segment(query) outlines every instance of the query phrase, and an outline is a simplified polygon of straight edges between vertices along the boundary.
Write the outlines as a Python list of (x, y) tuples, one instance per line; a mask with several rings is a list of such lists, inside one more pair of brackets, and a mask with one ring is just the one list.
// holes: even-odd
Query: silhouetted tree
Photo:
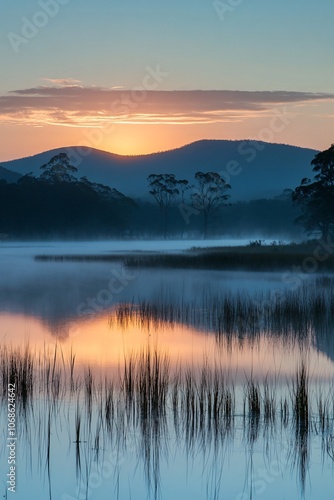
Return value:
[(180, 193), (184, 194), (185, 189), (188, 184), (188, 180), (177, 180), (174, 174), (150, 174), (147, 179), (149, 183), (149, 193), (155, 198), (164, 221), (164, 236), (166, 239), (167, 233), (167, 219), (168, 213), (176, 198)]
[(60, 153), (52, 158), (48, 163), (40, 167), (43, 172), (39, 178), (44, 181), (53, 183), (62, 182), (73, 182), (77, 180), (72, 174), (77, 172), (77, 168), (71, 165), (69, 157), (66, 153)]
[(313, 182), (307, 178), (303, 179), (300, 186), (295, 189), (292, 195), (293, 201), (301, 207), (303, 213), (296, 221), (302, 224), (308, 234), (320, 233), (323, 239), (327, 239), (330, 233), (334, 232), (334, 143), (330, 148), (325, 151), (318, 153), (312, 161), (314, 176)]
[(207, 237), (208, 224), (210, 217), (224, 205), (226, 205), (226, 201), (230, 196), (225, 192), (232, 187), (221, 177), (219, 173), (211, 172), (198, 172), (194, 175), (198, 185), (195, 193), (191, 194), (192, 202), (195, 208), (203, 212), (204, 224), (204, 238)]

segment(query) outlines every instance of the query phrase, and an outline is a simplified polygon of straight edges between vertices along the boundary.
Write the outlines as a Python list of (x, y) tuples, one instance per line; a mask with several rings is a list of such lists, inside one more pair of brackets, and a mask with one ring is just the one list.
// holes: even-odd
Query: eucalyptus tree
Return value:
[(320, 234), (323, 239), (327, 240), (330, 234), (334, 233), (334, 143), (330, 148), (322, 152), (318, 153), (312, 161), (314, 176), (313, 180), (305, 178), (301, 181), (301, 185), (294, 190), (292, 194), (293, 201), (301, 207), (302, 214), (296, 221), (302, 224), (309, 235), (314, 234)]
[(217, 212), (221, 207), (225, 205), (230, 196), (227, 192), (231, 187), (218, 172), (206, 172), (204, 173), (199, 171), (194, 175), (197, 182), (197, 187), (191, 197), (193, 205), (195, 208), (203, 213), (203, 218), (204, 226), (203, 230), (205, 239), (207, 237), (208, 225), (213, 214)]
[(167, 236), (167, 227), (168, 215), (177, 198), (181, 195), (183, 197), (185, 191), (188, 185), (188, 180), (177, 180), (174, 174), (150, 174), (147, 179), (149, 183), (149, 192), (154, 198), (158, 206), (163, 219), (164, 235), (165, 239)]

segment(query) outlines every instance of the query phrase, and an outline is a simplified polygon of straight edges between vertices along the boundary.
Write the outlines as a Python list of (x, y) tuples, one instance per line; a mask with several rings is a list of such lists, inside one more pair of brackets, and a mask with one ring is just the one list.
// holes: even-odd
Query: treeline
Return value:
[(111, 187), (91, 182), (85, 177), (79, 179), (74, 175), (78, 170), (70, 164), (68, 156), (62, 153), (54, 157), (46, 164), (41, 167), (41, 175), (37, 178), (29, 174), (10, 184), (0, 180), (0, 233), (12, 239), (85, 238), (154, 238), (168, 237), (181, 238), (218, 237), (224, 235), (246, 237), (259, 236), (276, 238), (297, 236), (301, 232), (294, 222), (300, 214), (299, 209), (292, 202), (291, 191), (287, 190), (282, 196), (271, 200), (258, 200), (230, 204), (228, 192), (231, 188), (218, 173), (210, 172), (196, 172), (195, 177), (195, 185), (191, 186), (187, 180), (177, 180), (173, 174), (151, 174), (148, 179), (149, 201), (130, 199)]
[(10, 239), (21, 238), (66, 238), (119, 237), (123, 235), (131, 219), (131, 215), (136, 208), (134, 201), (121, 195), (117, 198), (112, 196), (106, 197), (83, 182), (61, 182), (52, 184), (42, 180), (27, 176), (15, 184), (8, 184), (4, 181), (0, 181), (0, 233), (7, 234)]
[[(235, 237), (260, 237), (277, 239), (282, 238), (299, 238), (303, 233), (303, 228), (294, 223), (300, 214), (299, 208), (293, 205), (291, 199), (262, 199), (246, 202), (239, 202), (222, 207), (213, 214), (208, 225), (208, 237), (218, 237), (224, 235)], [(203, 237), (203, 213), (190, 205), (182, 203), (171, 208), (167, 217), (167, 236), (175, 238), (199, 238)], [(133, 215), (133, 220), (128, 232), (131, 237), (163, 237), (165, 232), (162, 222), (161, 214), (157, 206), (153, 203), (136, 200), (137, 208)]]
[[(156, 238), (167, 236), (176, 238), (203, 237), (203, 213), (186, 202), (171, 207), (167, 217), (166, 228), (162, 224), (161, 212), (154, 202), (133, 200), (121, 195), (106, 197), (82, 182), (64, 182), (51, 184), (42, 180), (27, 177), (15, 184), (8, 184), (4, 181), (0, 181), (0, 233), (7, 234), (10, 239), (21, 238), (122, 238), (126, 237), (135, 238), (151, 237)], [(294, 224), (299, 212), (290, 199), (264, 199), (237, 203), (221, 207), (211, 218), (208, 229), (208, 234), (213, 237), (224, 235), (245, 237), (258, 236), (277, 238), (284, 237), (298, 237), (302, 229)]]

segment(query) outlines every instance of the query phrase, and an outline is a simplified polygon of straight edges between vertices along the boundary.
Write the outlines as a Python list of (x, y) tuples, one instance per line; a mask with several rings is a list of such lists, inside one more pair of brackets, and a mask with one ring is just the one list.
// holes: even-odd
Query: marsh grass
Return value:
[[(300, 266), (301, 262), (310, 257), (310, 253), (300, 252), (278, 252), (269, 248), (264, 250), (253, 251), (249, 249), (242, 249), (230, 250), (220, 249), (216, 251), (201, 251), (191, 254), (156, 254), (152, 255), (142, 254), (138, 254), (130, 256), (124, 256), (123, 263), (130, 268), (156, 268), (179, 269), (202, 269), (232, 271), (265, 271), (269, 272), (278, 271), (285, 271), (295, 266)], [(334, 258), (331, 254), (325, 261), (319, 262), (318, 271), (334, 271)]]
[[(272, 271), (286, 271), (294, 266), (298, 266), (312, 255), (319, 243), (315, 241), (307, 244), (292, 245), (233, 247), (201, 248), (195, 248), (186, 252), (169, 254), (168, 253), (138, 252), (134, 254), (115, 254), (65, 255), (50, 255), (44, 254), (35, 256), (35, 260), (45, 262), (49, 261), (58, 262), (99, 262), (103, 263), (116, 261), (121, 262), (128, 267), (135, 268), (198, 269), (229, 270)], [(318, 271), (334, 271), (334, 256), (329, 254), (326, 258), (318, 262)]]
[[(308, 432), (310, 423), (309, 419), (310, 415), (309, 386), (309, 377), (306, 364), (303, 360), (301, 364), (298, 368), (295, 379), (292, 386), (293, 409), (293, 413), (295, 421), (295, 425), (298, 432)], [(323, 418), (323, 408), (321, 404), (321, 414)], [(318, 401), (318, 403), (321, 403), (321, 397)]]
[(27, 406), (33, 395), (34, 389), (35, 358), (30, 350), (28, 343), (24, 349), (13, 349), (6, 345), (0, 348), (1, 384), (1, 394), (3, 401), (7, 400), (9, 384), (15, 384), (15, 390), (16, 396), (20, 401), (20, 408), (24, 410)]
[[(90, 368), (77, 373), (73, 353), (66, 364), (58, 349), (46, 359), (30, 352), (29, 346), (18, 351), (8, 346), (0, 346), (0, 357), (2, 362), (1, 381), (3, 410), (6, 406), (6, 395), (8, 380), (15, 380), (19, 388), (16, 405), (25, 407), (24, 417), (18, 422), (19, 426), (30, 420), (36, 424), (35, 406), (42, 403), (43, 409), (39, 418), (45, 418), (46, 437), (45, 458), (49, 475), (52, 458), (52, 430), (61, 417), (68, 420), (69, 441), (74, 448), (77, 474), (78, 478), (86, 474), (83, 460), (102, 460), (104, 447), (111, 447), (115, 452), (115, 462), (121, 465), (124, 455), (135, 453), (142, 460), (148, 486), (154, 498), (158, 498), (160, 487), (160, 467), (161, 457), (169, 457), (171, 439), (176, 440), (177, 446), (183, 446), (188, 456), (213, 454), (213, 460), (227, 447), (232, 445), (236, 434), (242, 428), (246, 445), (252, 449), (263, 435), (269, 435), (272, 442), (276, 441), (283, 429), (293, 437), (291, 453), (294, 466), (298, 469), (300, 482), (304, 488), (309, 464), (311, 440), (320, 439), (324, 457), (333, 459), (334, 411), (332, 400), (333, 387), (320, 387), (310, 390), (310, 381), (306, 362), (301, 363), (291, 383), (282, 388), (282, 381), (277, 378), (256, 380), (251, 373), (240, 388), (227, 377), (222, 366), (212, 366), (206, 359), (199, 370), (178, 367), (175, 371), (171, 370), (168, 354), (148, 349), (138, 354), (125, 357), (124, 364), (113, 377), (96, 377)], [(63, 411), (72, 405), (73, 410)]]
[[(295, 436), (294, 447), (295, 448), (294, 459), (295, 463), (297, 463), (300, 476), (300, 482), (302, 486), (302, 490), (304, 493), (306, 477), (310, 458), (309, 442), (310, 440), (310, 432), (312, 423), (311, 416), (311, 408), (309, 384), (309, 376), (307, 366), (304, 360), (303, 360), (297, 370), (296, 376), (292, 384), (292, 398), (293, 424)], [(323, 407), (319, 408), (318, 406), (318, 416), (320, 411), (323, 418)], [(318, 405), (320, 400), (318, 398)]]
[[(236, 413), (236, 393), (234, 383), (227, 377), (223, 367), (209, 365), (208, 360), (204, 360), (202, 368), (198, 370), (177, 368), (172, 371), (168, 355), (149, 348), (136, 355), (132, 354), (125, 358), (117, 376), (96, 380), (93, 371), (88, 367), (79, 375), (75, 374), (74, 359), (71, 355), (69, 364), (65, 366), (55, 347), (53, 355), (46, 359), (31, 352), (28, 345), (22, 349), (15, 349), (5, 345), (0, 346), (1, 372), (1, 400), (6, 403), (8, 383), (17, 383), (17, 404), (25, 406), (29, 400), (32, 405), (36, 392), (51, 407), (58, 402), (77, 400), (77, 413), (91, 419), (98, 406), (101, 420), (107, 429), (118, 416), (117, 410), (121, 404), (125, 410), (124, 417), (128, 423), (135, 424), (142, 420), (156, 419), (163, 420), (172, 412), (176, 422), (190, 422), (197, 430), (208, 428), (216, 422), (226, 428), (231, 427)], [(259, 417), (266, 426), (273, 425), (278, 417), (284, 425), (293, 422), (295, 428), (309, 430), (311, 419), (316, 419), (318, 432), (323, 434), (329, 431), (334, 413), (333, 388), (325, 392), (320, 386), (314, 389), (315, 395), (310, 396), (310, 383), (307, 365), (304, 360), (298, 368), (291, 384), (284, 395), (277, 390), (278, 378), (265, 377), (262, 381), (254, 380), (252, 375), (244, 381), (242, 399), (239, 392), (238, 401), (245, 417)], [(76, 383), (70, 383), (76, 376)]]

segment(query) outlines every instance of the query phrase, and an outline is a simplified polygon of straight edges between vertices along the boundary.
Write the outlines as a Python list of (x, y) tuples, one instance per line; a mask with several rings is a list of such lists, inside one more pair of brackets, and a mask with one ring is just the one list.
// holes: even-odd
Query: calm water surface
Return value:
[[(106, 379), (115, 381), (115, 395), (123, 391), (118, 379), (132, 355), (135, 360), (144, 351), (168, 356), (170, 380), (174, 381), (179, 371), (191, 373), (198, 381), (203, 365), (213, 371), (219, 369), (227, 385), (235, 390), (236, 404), (233, 424), (228, 432), (216, 434), (207, 423), (193, 422), (195, 432), (189, 433), (189, 425), (175, 421), (171, 400), (163, 417), (114, 420), (112, 429), (103, 428), (99, 414), (102, 397), (93, 397), (91, 411), (87, 412), (86, 381), (76, 395), (68, 393), (68, 380), (64, 378), (65, 391), (56, 404), (50, 407), (50, 399), (36, 390), (31, 409), (17, 412), (17, 499), (140, 499), (227, 499), (244, 500), (249, 498), (294, 499), (331, 499), (333, 495), (332, 419), (326, 428), (326, 435), (320, 433), (316, 403), (321, 391), (332, 405), (331, 385), (334, 373), (334, 343), (331, 331), (305, 320), (303, 337), (298, 338), (289, 332), (270, 331), (260, 326), (257, 332), (246, 323), (245, 331), (217, 331), (210, 306), (213, 301), (246, 296), (260, 305), (262, 296), (273, 291), (290, 292), (282, 279), (282, 273), (257, 273), (209, 271), (125, 269), (120, 262), (106, 263), (68, 263), (36, 262), (33, 258), (35, 254), (90, 253), (130, 250), (154, 250), (154, 243), (110, 244), (104, 242), (99, 244), (40, 244), (10, 245), (0, 247), (0, 344), (17, 348), (28, 345), (36, 359), (49, 358), (56, 352), (65, 372), (74, 353), (76, 377), (84, 382), (89, 367), (96, 387)], [(279, 397), (291, 397), (292, 381), (302, 360), (307, 363), (314, 409), (312, 430), (302, 442), (297, 437), (291, 414), (283, 426), (280, 414)], [(275, 389), (277, 397), (277, 416), (275, 424), (265, 425), (264, 421), (246, 421), (242, 414), (245, 386), (251, 378), (261, 385), (267, 378)], [(6, 407), (4, 403), (1, 413), (2, 442), (0, 456), (4, 494), (7, 470), (6, 427)], [(181, 251), (187, 247), (184, 242), (170, 242), (163, 248), (164, 241), (158, 250)], [(77, 440), (78, 418), (82, 427)], [(151, 313), (144, 319), (143, 310)]]

